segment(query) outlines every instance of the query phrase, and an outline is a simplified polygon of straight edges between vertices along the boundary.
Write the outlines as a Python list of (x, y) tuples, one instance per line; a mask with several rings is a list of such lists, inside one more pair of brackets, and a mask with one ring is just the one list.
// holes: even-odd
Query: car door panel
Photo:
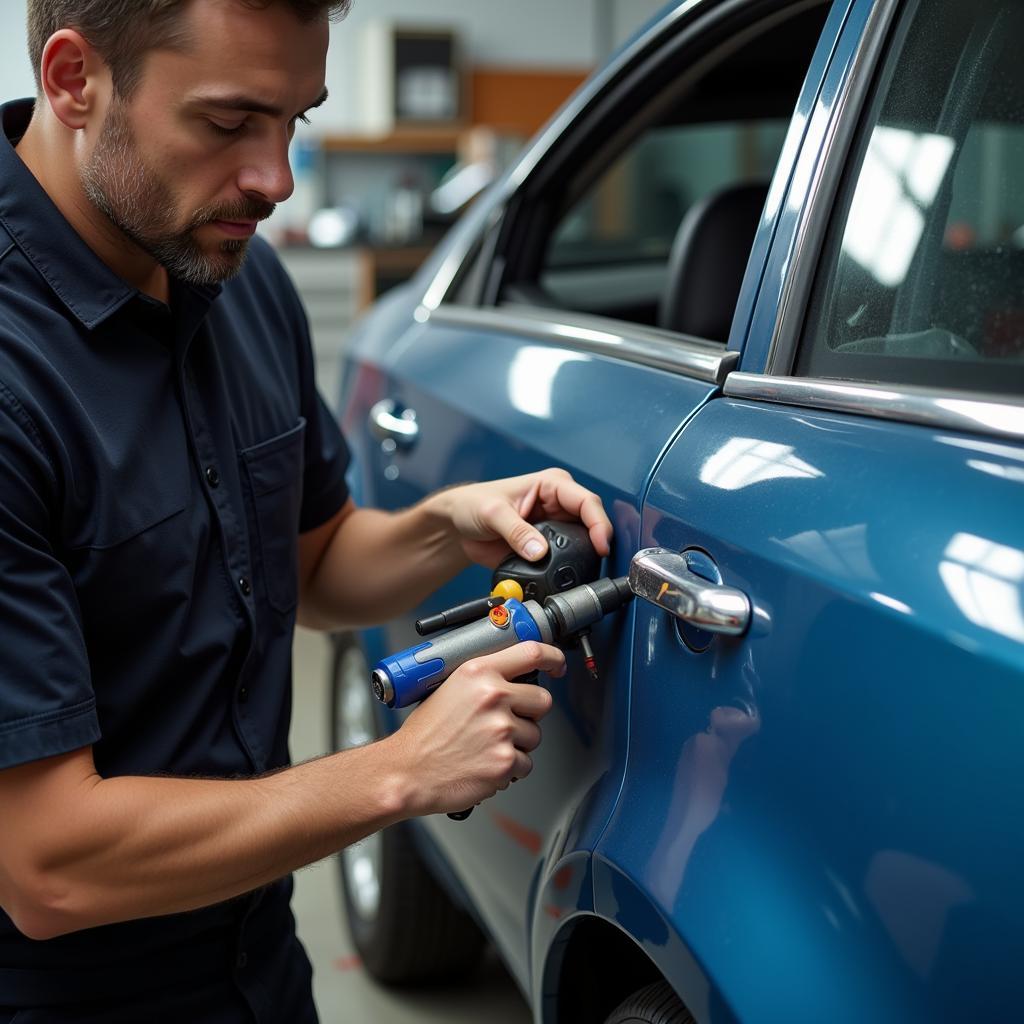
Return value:
[[(357, 423), (384, 395), (415, 415), (420, 437), (411, 448), (365, 450), (360, 459), (373, 465), (363, 499), (381, 508), (400, 508), (422, 498), (442, 481), (474, 481), (527, 473), (556, 463), (601, 496), (615, 527), (616, 549), (607, 572), (624, 575), (639, 535), (638, 495), (643, 494), (651, 471), (687, 417), (715, 390), (714, 384), (514, 333), (447, 324), (441, 316), (411, 331), (384, 365), (360, 363), (373, 349), (369, 343), (357, 347), (347, 414)], [(569, 654), (570, 670), (564, 679), (548, 680), (556, 705), (544, 723), (544, 739), (532, 776), (498, 795), (461, 824), (436, 815), (422, 824), (451, 864), (521, 980), (530, 977), (525, 926), (541, 869), (550, 855), (561, 856), (567, 844), (594, 845), (613, 803), (619, 782), (609, 767), (622, 764), (630, 666), (627, 613), (596, 626), (593, 639), (602, 678), (596, 684), (583, 669), (579, 655)], [(420, 641), (412, 622), (423, 614), (488, 592), (490, 573), (478, 568), (461, 575), (415, 612), (392, 621), (373, 637), (389, 653)], [(621, 399), (630, 395), (629, 428), (623, 428)], [(374, 383), (360, 388), (360, 376)]]
[[(596, 855), (629, 873), (710, 974), (714, 987), (731, 993), (739, 1019), (875, 1020), (1000, 1019), (1014, 986), (1013, 955), (1024, 939), (1018, 857), (1024, 837), (1024, 753), (1019, 742), (1024, 528), (1019, 515), (1024, 446), (901, 423), (724, 398), (711, 402), (695, 417), (659, 467), (643, 511), (640, 547), (700, 548), (714, 559), (726, 585), (744, 590), (755, 608), (750, 632), (736, 641), (718, 637), (703, 654), (685, 647), (668, 612), (638, 601), (629, 758), (624, 789)], [(978, 954), (977, 937), (994, 929), (1005, 938), (1007, 955)], [(978, 982), (965, 992), (952, 979), (966, 975)], [(654, 833), (639, 825), (664, 821)]]

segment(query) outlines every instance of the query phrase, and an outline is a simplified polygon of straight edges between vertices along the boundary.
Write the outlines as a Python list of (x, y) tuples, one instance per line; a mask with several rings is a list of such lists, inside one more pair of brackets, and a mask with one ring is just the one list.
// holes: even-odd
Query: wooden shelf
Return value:
[(453, 154), (457, 151), (458, 141), (463, 129), (458, 127), (417, 128), (404, 128), (383, 136), (355, 135), (329, 135), (322, 140), (322, 147), (326, 152), (380, 154)]
[(432, 251), (431, 245), (413, 245), (390, 247), (363, 247), (358, 250), (359, 272), (357, 291), (357, 307), (361, 310), (368, 308), (377, 297), (389, 288), (406, 280), (414, 274)]

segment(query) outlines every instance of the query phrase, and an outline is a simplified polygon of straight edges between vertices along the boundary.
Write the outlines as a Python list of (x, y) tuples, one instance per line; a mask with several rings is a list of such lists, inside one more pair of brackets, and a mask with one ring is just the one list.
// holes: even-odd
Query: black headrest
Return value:
[(726, 343), (752, 244), (769, 189), (766, 183), (758, 182), (730, 186), (695, 203), (686, 213), (677, 232), (670, 257), (668, 277), (659, 312), (659, 326), (669, 330)]

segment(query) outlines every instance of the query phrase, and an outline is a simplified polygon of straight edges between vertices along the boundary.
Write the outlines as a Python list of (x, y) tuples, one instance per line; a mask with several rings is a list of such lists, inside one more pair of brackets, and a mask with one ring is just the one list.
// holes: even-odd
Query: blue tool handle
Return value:
[(434, 640), (421, 643), (382, 660), (375, 666), (371, 676), (375, 695), (390, 708), (407, 707), (424, 699), (458, 668), (469, 660), (505, 649), (525, 640), (551, 641), (551, 631), (544, 610), (533, 601), (524, 603), (511, 599), (492, 610), (489, 616), (452, 630)]

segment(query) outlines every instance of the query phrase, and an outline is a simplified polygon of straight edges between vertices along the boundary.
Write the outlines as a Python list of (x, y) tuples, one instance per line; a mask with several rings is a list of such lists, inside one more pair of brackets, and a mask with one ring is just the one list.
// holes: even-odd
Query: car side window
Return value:
[(731, 120), (714, 123), (659, 124), (644, 132), (561, 218), (548, 241), (540, 275), (541, 286), (560, 308), (609, 314), (618, 318), (674, 329), (674, 324), (659, 322), (663, 295), (667, 286), (673, 245), (688, 215), (705, 207), (711, 197), (745, 183), (767, 185), (780, 153), (789, 120), (784, 117), (756, 120)]
[(1024, 388), (1024, 73), (1018, 42), (1024, 35), (1024, 5), (1015, 0), (919, 0), (898, 24), (840, 195), (811, 302), (796, 372), (802, 375), (1019, 394)]
[(698, 62), (691, 56), (650, 72), (642, 86), (584, 140), (540, 190), (526, 193), (519, 204), (520, 217), (530, 225), (519, 230), (520, 248), (511, 252), (496, 297), (498, 303), (601, 316), (724, 344), (769, 186), (829, 6), (825, 4), (778, 10), (763, 24), (749, 25), (722, 41), (720, 52)]

